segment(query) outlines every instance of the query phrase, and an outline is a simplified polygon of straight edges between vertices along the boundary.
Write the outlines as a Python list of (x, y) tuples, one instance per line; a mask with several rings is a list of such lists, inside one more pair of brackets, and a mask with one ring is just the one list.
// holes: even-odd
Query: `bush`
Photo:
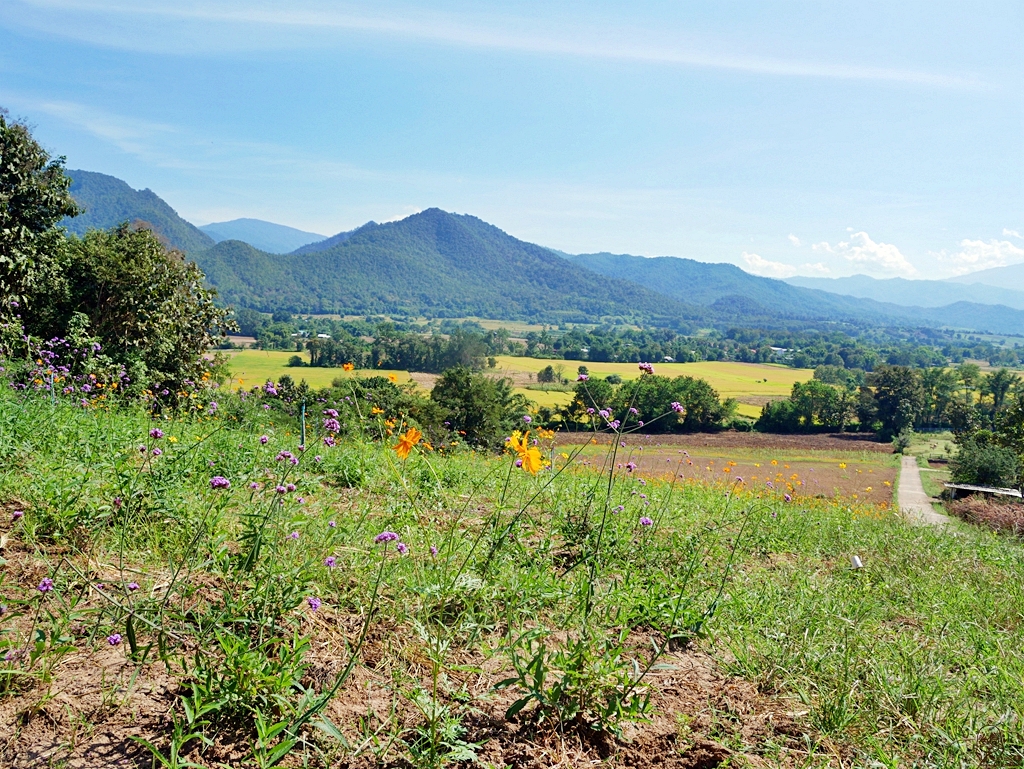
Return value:
[(448, 427), (463, 437), (468, 444), (475, 446), (497, 448), (503, 445), (505, 437), (513, 430), (523, 425), (522, 418), (527, 413), (529, 402), (524, 396), (512, 393), (511, 381), (507, 379), (498, 379), (474, 372), (467, 367), (462, 366), (446, 370), (437, 381), (431, 393), (431, 400), (446, 410)]
[(1018, 457), (1012, 450), (974, 439), (969, 439), (962, 442), (957, 454), (950, 464), (952, 482), (984, 486), (1003, 487), (1013, 487), (1018, 483), (1021, 467)]

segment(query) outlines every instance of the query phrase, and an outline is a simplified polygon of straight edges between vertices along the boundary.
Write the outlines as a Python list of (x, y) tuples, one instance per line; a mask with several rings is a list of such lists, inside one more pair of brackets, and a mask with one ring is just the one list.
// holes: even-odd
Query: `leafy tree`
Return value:
[(981, 384), (982, 394), (992, 396), (993, 412), (1000, 412), (1003, 408), (1008, 394), (1022, 381), (1020, 376), (1013, 373), (1006, 368), (1001, 368), (996, 371), (985, 376)]
[(983, 432), (961, 442), (957, 454), (950, 464), (952, 482), (997, 487), (1012, 487), (1018, 482), (1021, 469), (1021, 458), (1012, 450), (995, 444)]
[(924, 392), (919, 373), (914, 369), (903, 366), (881, 366), (868, 379), (868, 383), (873, 387), (877, 418), (881, 425), (881, 435), (889, 438), (913, 427), (924, 410)]
[(964, 399), (965, 403), (972, 403), (974, 399), (974, 393), (978, 389), (981, 379), (980, 367), (976, 364), (962, 363), (956, 367), (956, 374), (963, 390)]
[(435, 384), (430, 396), (431, 400), (447, 410), (450, 429), (460, 435), (469, 445), (497, 448), (502, 445), (505, 437), (513, 430), (523, 425), (522, 417), (527, 413), (529, 402), (523, 395), (513, 393), (511, 381), (505, 378), (498, 379), (477, 373), (464, 365), (446, 370)]
[(43, 297), (60, 281), (60, 263), (65, 252), (65, 235), (56, 225), (64, 217), (77, 215), (78, 209), (69, 193), (71, 180), (64, 174), (64, 158), (53, 159), (32, 137), (28, 127), (21, 123), (9, 120), (6, 111), (0, 110), (0, 323), (6, 323), (15, 336), (13, 316), (32, 307), (38, 297)]
[(197, 382), (210, 372), (204, 354), (231, 324), (227, 319), (228, 311), (215, 305), (216, 292), (205, 287), (203, 272), (177, 252), (167, 250), (149, 229), (132, 229), (127, 224), (109, 231), (95, 230), (69, 241), (59, 289), (37, 299), (25, 313), (25, 327), (31, 334), (45, 339), (63, 336), (79, 317), (85, 320), (84, 332), (96, 339), (109, 359), (123, 367), (136, 387), (166, 388), (173, 393), (187, 380)]
[(549, 364), (537, 373), (536, 378), (538, 383), (552, 383), (556, 381), (556, 375), (553, 366)]

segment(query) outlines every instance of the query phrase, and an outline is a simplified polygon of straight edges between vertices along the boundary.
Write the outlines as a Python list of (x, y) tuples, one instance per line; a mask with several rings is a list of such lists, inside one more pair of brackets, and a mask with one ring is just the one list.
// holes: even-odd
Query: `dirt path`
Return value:
[(904, 455), (902, 459), (898, 490), (898, 504), (901, 511), (911, 522), (934, 525), (945, 525), (950, 522), (950, 518), (935, 511), (931, 504), (930, 499), (924, 490), (920, 474), (920, 470), (915, 457)]

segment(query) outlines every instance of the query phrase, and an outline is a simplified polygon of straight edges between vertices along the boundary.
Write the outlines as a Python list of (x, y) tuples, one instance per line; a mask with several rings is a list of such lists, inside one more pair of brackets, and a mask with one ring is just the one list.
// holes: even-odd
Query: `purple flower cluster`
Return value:
[(639, 370), (644, 373), (652, 375), (654, 374), (654, 369), (652, 363), (641, 362), (638, 366)]
[(159, 428), (154, 428), (149, 431), (149, 436), (154, 439), (160, 439), (164, 437), (163, 431)]
[(229, 489), (231, 484), (229, 480), (222, 476), (213, 476), (209, 482), (212, 489)]
[(268, 381), (264, 386), (264, 392), (268, 395), (273, 396), (277, 396), (278, 392), (275, 385), (272, 381)]
[(644, 527), (649, 527), (653, 525), (652, 519), (646, 516), (644, 516), (639, 519), (639, 524)]
[(586, 374), (582, 374), (582, 373), (577, 376), (577, 381), (582, 382), (588, 381), (590, 377)]
[(323, 420), (323, 428), (326, 432), (333, 433), (339, 433), (341, 430), (340, 422), (336, 418), (330, 417)]
[(377, 535), (374, 540), (377, 544), (390, 542), (399, 540), (399, 534), (389, 531), (384, 531)]
[(113, 646), (117, 646), (121, 644), (122, 640), (122, 636), (118, 633), (114, 633), (107, 637), (107, 641), (109, 645)]
[(682, 414), (685, 410), (681, 403), (677, 402), (671, 402), (671, 410), (678, 414)]
[(307, 600), (308, 605), (313, 612), (315, 612), (321, 607), (322, 603), (321, 599), (315, 596), (310, 596)]

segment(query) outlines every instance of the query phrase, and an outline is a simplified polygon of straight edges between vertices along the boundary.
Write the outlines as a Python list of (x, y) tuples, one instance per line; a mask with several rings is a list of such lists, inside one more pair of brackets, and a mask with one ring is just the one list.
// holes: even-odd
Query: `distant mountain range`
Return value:
[(326, 236), (258, 219), (242, 218), (233, 220), (202, 225), (198, 229), (210, 236), (216, 243), (226, 240), (240, 240), (268, 253), (279, 254), (289, 253), (305, 245), (324, 240)]
[(76, 217), (62, 220), (61, 224), (71, 232), (80, 235), (93, 228), (107, 228), (123, 223), (145, 222), (172, 247), (188, 253), (210, 248), (215, 242), (211, 237), (180, 217), (167, 203), (149, 189), (135, 190), (125, 182), (113, 176), (80, 170), (68, 170), (67, 175), (73, 180), (69, 191), (84, 212)]
[(150, 190), (136, 191), (119, 179), (95, 172), (71, 171), (72, 193), (86, 213), (63, 222), (72, 233), (129, 222), (147, 223), (169, 244), (194, 258), (226, 302), (262, 310), (286, 309), (295, 312), (401, 313), (451, 317), (474, 316), (554, 322), (638, 322), (684, 329), (737, 326), (834, 328), (836, 323), (858, 326), (941, 327), (1024, 335), (1024, 279), (1024, 265), (984, 271), (949, 281), (877, 280), (863, 276), (841, 279), (794, 278), (787, 282), (752, 275), (731, 264), (715, 264), (674, 257), (651, 258), (607, 253), (570, 255), (519, 240), (477, 218), (433, 209), (384, 225), (372, 223), (328, 237), (250, 218), (194, 227)]
[(925, 280), (908, 280), (903, 278), (877, 279), (863, 275), (840, 278), (793, 277), (785, 281), (791, 285), (816, 289), (843, 295), (872, 299), (877, 301), (925, 307), (938, 307), (961, 301), (992, 305), (998, 304), (1024, 311), (1024, 290), (1013, 290), (1014, 285), (1024, 288), (1024, 264), (975, 273), (947, 281)]
[(988, 286), (1008, 288), (1021, 287), (1024, 291), (1024, 263), (988, 269), (949, 279), (952, 282), (963, 284), (980, 284)]

